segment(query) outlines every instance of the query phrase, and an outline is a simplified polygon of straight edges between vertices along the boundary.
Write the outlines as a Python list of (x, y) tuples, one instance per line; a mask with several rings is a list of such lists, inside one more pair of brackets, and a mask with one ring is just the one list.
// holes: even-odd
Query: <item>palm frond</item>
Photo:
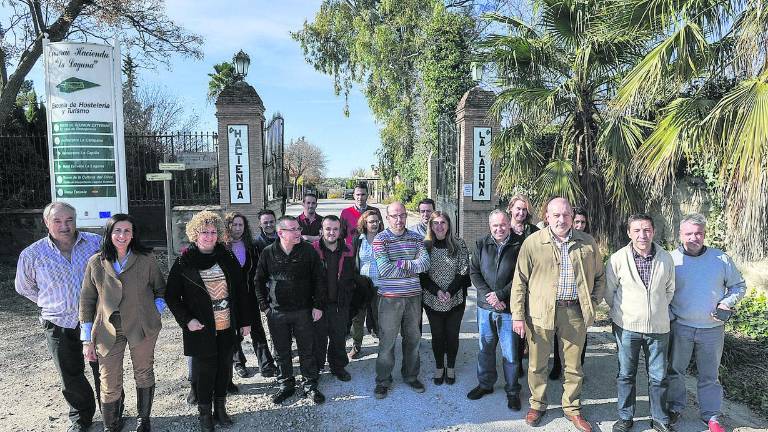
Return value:
[(610, 118), (603, 124), (603, 128), (598, 140), (597, 154), (600, 159), (603, 177), (605, 182), (606, 194), (622, 215), (630, 213), (631, 204), (634, 200), (632, 184), (640, 183), (632, 176), (631, 167), (632, 162), (637, 150), (642, 144), (646, 136), (653, 127), (653, 123), (640, 119), (622, 116), (615, 116)]
[(556, 159), (549, 162), (543, 169), (534, 184), (534, 189), (538, 191), (539, 195), (543, 197), (559, 196), (567, 198), (571, 202), (578, 202), (582, 199), (584, 195), (579, 184), (578, 176), (572, 161), (564, 159)]

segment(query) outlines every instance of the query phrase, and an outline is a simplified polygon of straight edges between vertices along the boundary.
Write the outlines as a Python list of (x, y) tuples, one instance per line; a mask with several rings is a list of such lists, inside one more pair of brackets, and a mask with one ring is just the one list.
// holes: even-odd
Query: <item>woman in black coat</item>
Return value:
[[(192, 383), (196, 388), (201, 431), (214, 431), (213, 419), (225, 426), (233, 423), (226, 411), (226, 389), (231, 376), (233, 350), (239, 334), (246, 336), (250, 333), (251, 311), (247, 303), (247, 291), (243, 274), (238, 262), (231, 252), (226, 249), (220, 241), (223, 237), (222, 221), (218, 214), (210, 211), (202, 211), (193, 216), (186, 227), (186, 234), (192, 244), (175, 262), (170, 271), (165, 296), (167, 304), (183, 331), (184, 354), (192, 357)], [(212, 416), (212, 405), (215, 401), (215, 408)]]

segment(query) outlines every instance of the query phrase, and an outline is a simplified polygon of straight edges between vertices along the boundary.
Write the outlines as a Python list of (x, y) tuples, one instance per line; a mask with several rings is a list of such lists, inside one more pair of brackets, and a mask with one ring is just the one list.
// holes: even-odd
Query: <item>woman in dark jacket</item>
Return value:
[[(213, 419), (225, 426), (233, 423), (226, 411), (226, 389), (231, 376), (233, 350), (238, 337), (238, 329), (243, 336), (248, 336), (253, 318), (247, 302), (247, 290), (238, 261), (220, 242), (223, 234), (222, 221), (218, 214), (208, 211), (202, 211), (193, 216), (186, 226), (186, 234), (192, 244), (175, 262), (170, 271), (165, 296), (167, 304), (183, 331), (184, 354), (192, 357), (192, 383), (196, 386), (201, 431), (214, 431)], [(212, 403), (215, 399), (215, 409), (212, 417)]]
[(430, 268), (428, 273), (422, 274), (423, 304), (429, 321), (432, 334), (432, 345), (436, 366), (433, 381), (436, 385), (441, 385), (444, 381), (452, 385), (455, 381), (455, 362), (459, 345), (459, 331), (466, 303), (466, 288), (469, 284), (469, 255), (465, 242), (460, 238), (454, 237), (448, 215), (440, 211), (434, 211), (429, 220), (424, 243), (430, 257)]
[[(274, 377), (276, 373), (276, 367), (272, 356), (270, 352), (262, 322), (261, 315), (258, 311), (258, 303), (256, 298), (254, 280), (259, 254), (258, 249), (253, 240), (252, 233), (247, 218), (239, 212), (231, 212), (225, 215), (225, 224), (224, 243), (227, 249), (231, 251), (240, 265), (247, 288), (248, 300), (248, 306), (253, 311), (253, 321), (251, 325), (251, 332), (252, 344), (259, 363), (260, 373), (265, 378)], [(233, 360), (235, 372), (242, 378), (250, 376), (246, 366), (246, 357), (242, 348), (243, 337), (239, 337), (236, 345)], [(229, 389), (236, 389), (233, 383)]]

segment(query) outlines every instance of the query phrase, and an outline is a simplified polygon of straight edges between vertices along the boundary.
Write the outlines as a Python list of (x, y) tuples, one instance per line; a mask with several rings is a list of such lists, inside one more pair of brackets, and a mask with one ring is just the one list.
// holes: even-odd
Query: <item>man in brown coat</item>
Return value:
[(602, 300), (605, 287), (605, 274), (602, 259), (595, 240), (588, 234), (572, 229), (573, 217), (572, 207), (566, 199), (558, 197), (551, 200), (547, 206), (546, 216), (548, 227), (533, 234), (524, 241), (519, 254), (510, 298), (513, 323), (513, 331), (523, 337), (528, 333), (529, 355), (528, 381), (531, 393), (530, 407), (525, 421), (531, 426), (538, 426), (547, 408), (546, 388), (547, 384), (548, 361), (555, 337), (559, 345), (564, 365), (564, 388), (561, 405), (566, 416), (581, 432), (591, 432), (591, 425), (580, 414), (580, 397), (583, 375), (580, 359), (586, 336), (587, 327), (593, 323), (597, 304)]

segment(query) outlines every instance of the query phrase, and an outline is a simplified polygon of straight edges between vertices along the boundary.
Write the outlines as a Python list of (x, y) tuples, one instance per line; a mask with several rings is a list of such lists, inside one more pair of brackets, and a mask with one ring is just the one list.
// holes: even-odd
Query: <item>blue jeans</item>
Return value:
[(673, 321), (671, 325), (671, 340), (669, 373), (668, 406), (670, 411), (680, 412), (685, 408), (687, 397), (685, 383), (686, 370), (695, 351), (697, 374), (697, 396), (700, 412), (700, 418), (705, 422), (720, 416), (723, 393), (718, 377), (724, 342), (724, 325), (712, 328), (696, 328), (677, 323)]
[(669, 418), (666, 411), (666, 372), (668, 363), (667, 354), (669, 343), (669, 334), (647, 333), (639, 333), (624, 329), (613, 323), (613, 331), (617, 344), (618, 351), (617, 355), (619, 366), (617, 376), (618, 399), (617, 403), (619, 418), (626, 420), (630, 420), (634, 417), (636, 404), (636, 378), (641, 348), (645, 356), (646, 369), (648, 377), (648, 389), (650, 404), (651, 418), (663, 424), (669, 424)]
[(477, 318), (479, 337), (479, 345), (477, 374), (480, 387), (487, 389), (492, 389), (497, 379), (496, 358), (496, 347), (500, 342), (503, 360), (503, 369), (506, 382), (505, 390), (508, 395), (519, 395), (521, 386), (518, 381), (517, 371), (521, 360), (518, 355), (519, 336), (512, 331), (512, 319), (511, 314), (487, 310), (477, 307)]

